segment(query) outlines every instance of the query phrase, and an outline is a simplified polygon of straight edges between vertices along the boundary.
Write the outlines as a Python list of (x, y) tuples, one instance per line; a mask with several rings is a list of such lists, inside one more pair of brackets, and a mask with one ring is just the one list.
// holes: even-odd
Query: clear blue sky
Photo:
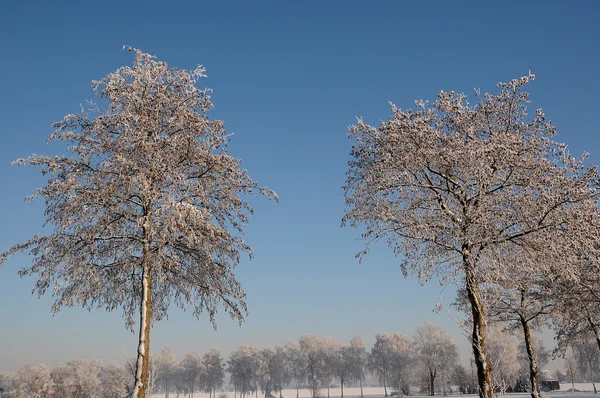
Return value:
[[(0, 102), (3, 142), (0, 148), (0, 251), (42, 230), (43, 202), (27, 203), (22, 200), (45, 182), (36, 169), (8, 166), (13, 159), (35, 153), (52, 155), (64, 152), (60, 146), (45, 144), (51, 123), (79, 110), (79, 103), (93, 97), (90, 82), (133, 60), (131, 54), (120, 50), (124, 43), (154, 54), (174, 67), (191, 69), (201, 62), (209, 74), (202, 84), (214, 89), (214, 117), (222, 119), (233, 136), (230, 150), (259, 182), (278, 191), (280, 204), (256, 201), (256, 214), (247, 230), (247, 240), (255, 250), (255, 261), (243, 261), (237, 273), (248, 293), (250, 315), (242, 329), (225, 317), (219, 317), (219, 331), (213, 332), (209, 322), (176, 309), (153, 329), (153, 352), (168, 343), (179, 357), (192, 350), (205, 351), (215, 346), (226, 353), (239, 344), (264, 345), (296, 339), (303, 333), (315, 333), (346, 341), (358, 333), (371, 346), (375, 332), (401, 332), (411, 335), (416, 325), (429, 319), (449, 329), (467, 357), (467, 344), (449, 315), (432, 313), (440, 287), (435, 282), (422, 288), (415, 279), (403, 280), (396, 258), (384, 247), (378, 248), (360, 265), (353, 256), (362, 247), (357, 230), (339, 228), (344, 206), (342, 189), (350, 148), (345, 129), (360, 115), (373, 125), (389, 116), (389, 100), (401, 107), (411, 107), (415, 99), (433, 99), (440, 89), (471, 92), (474, 87), (492, 91), (495, 84), (533, 71), (538, 79), (529, 86), (535, 107), (542, 107), (559, 128), (559, 140), (567, 142), (575, 155), (589, 150), (592, 163), (600, 163), (600, 139), (598, 133), (600, 37), (600, 1), (561, 2), (403, 2), (301, 1), (293, 2), (189, 2), (184, 6), (158, 1), (5, 2), (0, 11)], [(136, 337), (125, 330), (121, 314), (67, 308), (54, 317), (50, 314), (51, 297), (38, 299), (29, 293), (34, 281), (17, 277), (17, 269), (28, 259), (21, 257), (10, 260), (0, 272), (0, 371), (12, 371), (26, 362), (54, 365), (75, 357), (121, 360), (121, 344), (130, 353), (134, 353)], [(452, 288), (444, 293), (444, 303), (452, 302)]]

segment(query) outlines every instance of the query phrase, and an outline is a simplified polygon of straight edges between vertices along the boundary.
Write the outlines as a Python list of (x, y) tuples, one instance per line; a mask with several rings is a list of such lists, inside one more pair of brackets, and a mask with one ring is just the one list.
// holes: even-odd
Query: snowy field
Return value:
[[(580, 391), (574, 393), (566, 391), (572, 388), (571, 383), (561, 383), (561, 390), (543, 394), (551, 398), (599, 398), (600, 395), (594, 395), (593, 391), (593, 387), (591, 383), (575, 383), (575, 389)], [(384, 397), (384, 389), (381, 387), (364, 387), (363, 392), (365, 397), (376, 398)], [(360, 388), (356, 387), (344, 388), (344, 398), (360, 398)], [(296, 398), (296, 389), (283, 389), (283, 398)], [(531, 396), (526, 393), (510, 393), (503, 395), (508, 398), (528, 398)], [(310, 389), (299, 389), (299, 398), (310, 398), (311, 394)], [(340, 388), (330, 388), (330, 398), (340, 398)], [(223, 393), (229, 398), (234, 398), (233, 391), (218, 391), (215, 398), (220, 398)], [(193, 398), (209, 398), (207, 393), (195, 393)], [(448, 395), (448, 397), (463, 397), (465, 398), (476, 397), (476, 395)], [(320, 389), (320, 396), (327, 397), (327, 389)], [(164, 393), (162, 394), (154, 394), (151, 398), (164, 398)], [(177, 396), (175, 393), (170, 393), (168, 397), (173, 398)], [(258, 398), (264, 398), (264, 396), (259, 390)], [(246, 398), (256, 398), (254, 394)], [(279, 398), (279, 394), (275, 394), (277, 398)], [(444, 397), (441, 394), (437, 397)], [(235, 396), (239, 398), (239, 393)], [(501, 398), (502, 394), (497, 396)]]

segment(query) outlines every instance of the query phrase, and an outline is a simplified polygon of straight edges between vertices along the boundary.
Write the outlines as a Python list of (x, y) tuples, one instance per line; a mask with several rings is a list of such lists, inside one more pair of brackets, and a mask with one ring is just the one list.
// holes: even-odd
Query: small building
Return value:
[(560, 390), (560, 385), (558, 380), (544, 380), (540, 381), (540, 389), (543, 391), (553, 391)]

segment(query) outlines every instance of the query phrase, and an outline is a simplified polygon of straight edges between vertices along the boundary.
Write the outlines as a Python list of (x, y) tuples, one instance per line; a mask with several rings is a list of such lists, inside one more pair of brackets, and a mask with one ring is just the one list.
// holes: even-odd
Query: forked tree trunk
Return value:
[(534, 349), (532, 345), (531, 334), (529, 324), (523, 315), (519, 314), (520, 319), (522, 327), (524, 332), (525, 344), (529, 362), (530, 375), (531, 395), (532, 398), (540, 398), (541, 395), (539, 387), (538, 374), (538, 369)]
[[(151, 311), (152, 289), (149, 262), (146, 258), (149, 254), (149, 246), (148, 253), (144, 255), (144, 266), (142, 282), (142, 300), (140, 308), (140, 325), (139, 340), (137, 356), (135, 382), (132, 395), (135, 398), (145, 398), (148, 385), (148, 378), (150, 347), (150, 329)], [(146, 247), (143, 249), (146, 251)]]
[(478, 285), (474, 271), (474, 266), (471, 262), (470, 257), (470, 247), (463, 246), (463, 263), (466, 281), (466, 289), (472, 312), (473, 327), (472, 334), (472, 344), (474, 359), (477, 369), (477, 375), (479, 387), (478, 394), (480, 398), (493, 398), (493, 390), (491, 382), (490, 368), (486, 358), (484, 337), (485, 335), (485, 316)]

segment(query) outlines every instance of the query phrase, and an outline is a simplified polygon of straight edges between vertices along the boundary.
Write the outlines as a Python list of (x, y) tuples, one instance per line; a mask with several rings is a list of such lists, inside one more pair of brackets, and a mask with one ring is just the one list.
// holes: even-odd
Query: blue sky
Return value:
[[(358, 231), (339, 227), (344, 208), (342, 188), (351, 144), (345, 130), (359, 115), (373, 125), (389, 116), (389, 100), (406, 109), (417, 99), (433, 99), (440, 89), (472, 93), (475, 86), (490, 91), (496, 83), (534, 72), (538, 78), (529, 86), (534, 107), (542, 107), (574, 154), (590, 151), (590, 162), (600, 164), (600, 141), (597, 124), (600, 84), (597, 72), (600, 59), (600, 3), (592, 1), (564, 2), (441, 3), (393, 2), (190, 2), (178, 5), (162, 2), (7, 2), (0, 13), (0, 104), (4, 142), (0, 147), (0, 251), (42, 230), (44, 203), (22, 200), (45, 182), (36, 169), (8, 166), (13, 159), (35, 153), (52, 155), (63, 153), (62, 146), (45, 144), (51, 123), (79, 110), (79, 104), (94, 97), (89, 83), (132, 61), (132, 54), (120, 50), (124, 44), (142, 49), (179, 68), (192, 69), (199, 63), (206, 67), (208, 76), (201, 84), (214, 89), (212, 117), (224, 120), (233, 134), (230, 150), (256, 180), (279, 192), (280, 204), (254, 199), (256, 213), (247, 229), (247, 240), (253, 247), (256, 260), (241, 262), (237, 274), (247, 291), (250, 315), (242, 328), (225, 317), (219, 317), (219, 330), (214, 333), (208, 320), (174, 309), (168, 319), (153, 327), (153, 352), (168, 344), (181, 358), (187, 351), (218, 348), (227, 353), (238, 344), (266, 345), (296, 339), (303, 333), (327, 334), (342, 342), (359, 333), (370, 347), (377, 332), (402, 332), (410, 336), (417, 325), (429, 319), (449, 329), (466, 357), (468, 344), (449, 315), (432, 313), (441, 287), (435, 283), (424, 286), (401, 276), (398, 260), (382, 244), (360, 265), (353, 255), (362, 248)], [(0, 269), (0, 371), (13, 371), (26, 362), (54, 365), (76, 357), (122, 360), (121, 347), (133, 354), (137, 338), (125, 330), (121, 314), (68, 308), (53, 317), (50, 312), (51, 297), (36, 298), (29, 294), (34, 280), (18, 278), (17, 269), (28, 260), (17, 256)], [(443, 294), (445, 304), (453, 300), (452, 288)]]

